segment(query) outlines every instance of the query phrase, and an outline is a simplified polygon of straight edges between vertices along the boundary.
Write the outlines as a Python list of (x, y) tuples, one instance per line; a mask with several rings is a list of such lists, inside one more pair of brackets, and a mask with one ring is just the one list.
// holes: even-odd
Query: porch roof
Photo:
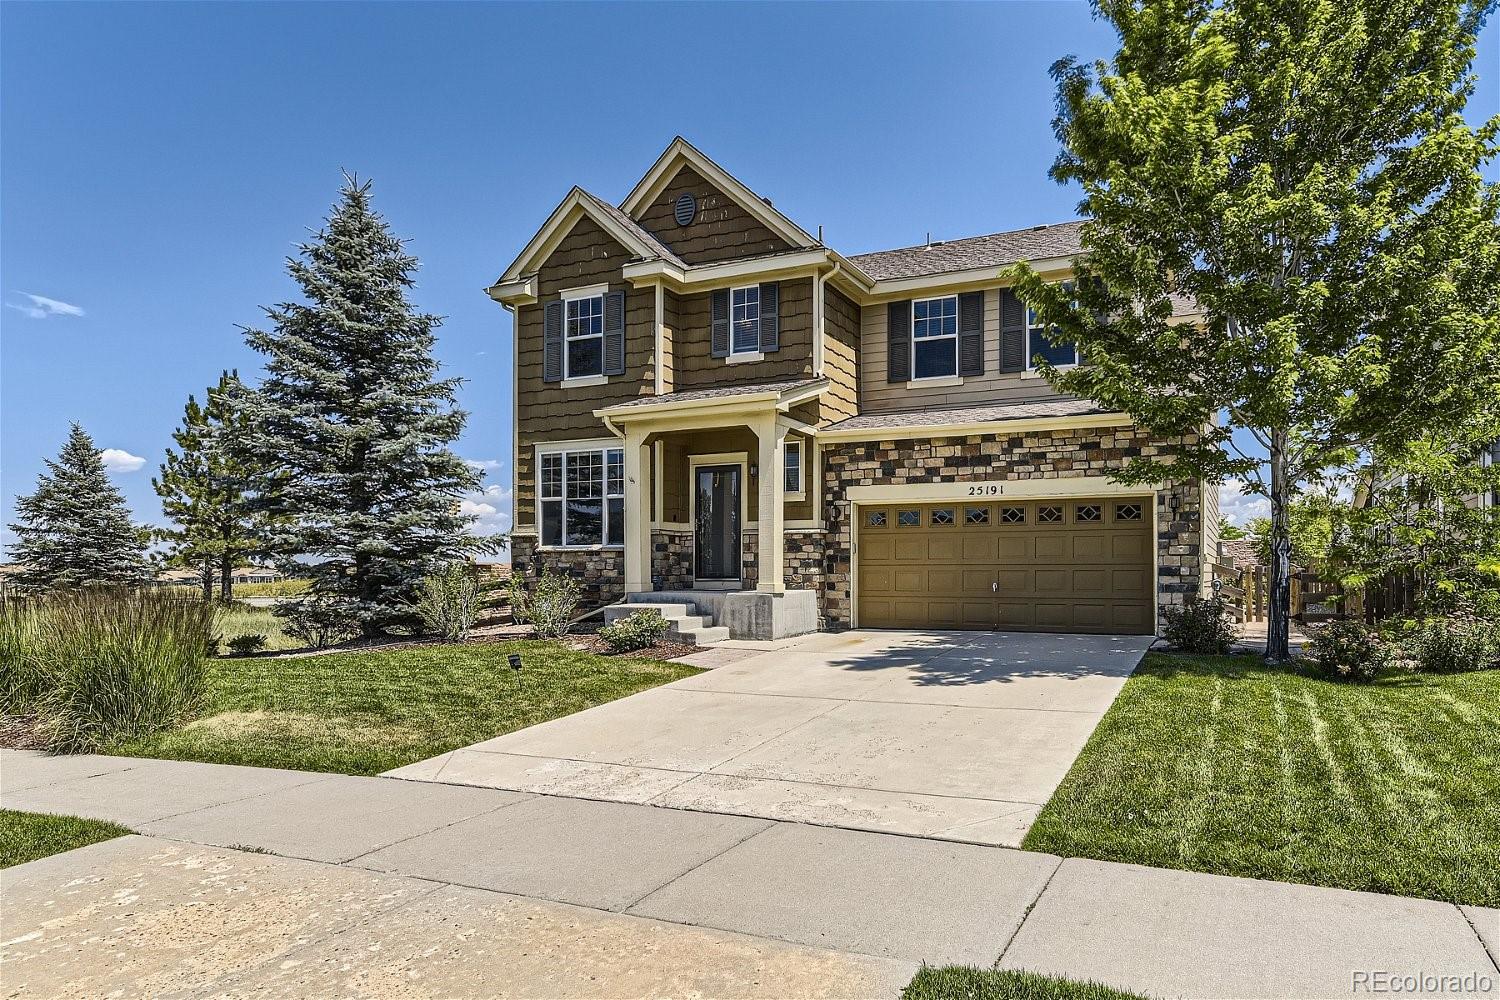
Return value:
[(618, 419), (721, 406), (739, 407), (757, 404), (782, 409), (821, 394), (830, 384), (826, 378), (804, 379), (733, 386), (723, 386), (639, 397), (595, 411), (595, 415), (605, 419)]
[(819, 434), (822, 438), (859, 440), (883, 437), (962, 433), (1003, 432), (1013, 427), (1018, 430), (1056, 426), (1111, 425), (1129, 422), (1129, 415), (1110, 410), (1091, 400), (1076, 398), (1060, 398), (1043, 400), (940, 409), (913, 410), (860, 414), (822, 428)]

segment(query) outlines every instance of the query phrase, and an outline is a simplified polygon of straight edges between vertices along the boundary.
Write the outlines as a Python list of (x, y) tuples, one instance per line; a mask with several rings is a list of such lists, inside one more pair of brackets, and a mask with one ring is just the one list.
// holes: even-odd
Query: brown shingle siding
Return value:
[(825, 329), (824, 358), (825, 376), (831, 381), (830, 390), (823, 398), (822, 418), (826, 420), (836, 420), (854, 416), (858, 411), (858, 350), (860, 319), (860, 311), (858, 306), (831, 286), (825, 285), (824, 325)]
[[(684, 166), (655, 199), (640, 214), (638, 223), (689, 265), (698, 265), (789, 250), (789, 244), (763, 225), (742, 206), (711, 184), (690, 167)], [(678, 227), (674, 215), (674, 204), (682, 193), (691, 193), (697, 201), (697, 218), (687, 227)]]
[(724, 358), (711, 357), (710, 332), (711, 292), (678, 298), (679, 327), (674, 337), (674, 387), (679, 390), (751, 384), (810, 377), (812, 372), (812, 278), (780, 281), (780, 350), (768, 354), (760, 361), (729, 365)]

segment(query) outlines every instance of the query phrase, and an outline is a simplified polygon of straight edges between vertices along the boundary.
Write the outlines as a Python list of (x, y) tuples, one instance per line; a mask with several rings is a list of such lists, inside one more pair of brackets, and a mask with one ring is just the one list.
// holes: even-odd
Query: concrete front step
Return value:
[(675, 627), (669, 632), (669, 637), (676, 641), (698, 645), (704, 645), (729, 640), (731, 631), (726, 626), (704, 626), (683, 628)]
[(692, 605), (680, 603), (633, 603), (624, 605), (618, 604), (604, 607), (605, 622), (611, 624), (638, 612), (648, 610), (656, 610), (665, 618), (672, 620), (696, 616), (696, 608)]

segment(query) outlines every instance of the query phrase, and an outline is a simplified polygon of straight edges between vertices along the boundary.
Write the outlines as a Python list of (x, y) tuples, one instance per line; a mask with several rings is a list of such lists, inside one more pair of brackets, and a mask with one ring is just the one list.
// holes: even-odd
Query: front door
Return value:
[(697, 581), (739, 581), (741, 572), (741, 467), (737, 465), (696, 466), (694, 477), (695, 513), (695, 576)]

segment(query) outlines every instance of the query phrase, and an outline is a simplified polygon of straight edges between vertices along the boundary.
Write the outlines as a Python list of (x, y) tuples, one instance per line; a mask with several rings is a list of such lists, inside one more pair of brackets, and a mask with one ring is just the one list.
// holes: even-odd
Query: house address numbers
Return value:
[(967, 496), (992, 496), (1004, 494), (1004, 486), (1000, 484), (993, 484), (988, 483), (967, 486)]

